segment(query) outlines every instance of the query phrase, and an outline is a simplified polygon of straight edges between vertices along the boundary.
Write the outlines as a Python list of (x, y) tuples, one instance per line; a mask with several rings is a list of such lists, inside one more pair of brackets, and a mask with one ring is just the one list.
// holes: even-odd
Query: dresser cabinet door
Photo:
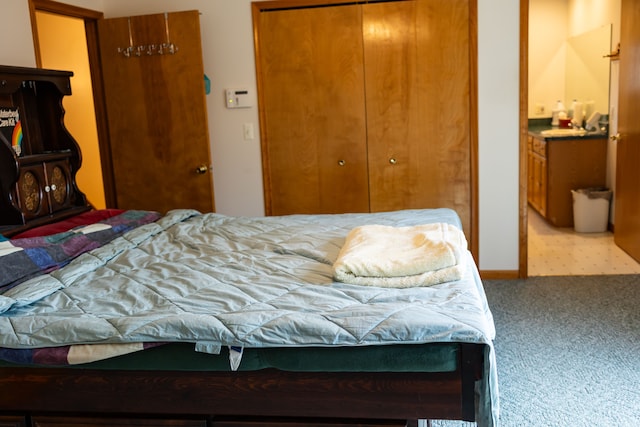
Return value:
[(18, 203), (23, 214), (26, 220), (28, 220), (49, 214), (50, 211), (48, 195), (45, 190), (47, 186), (47, 181), (44, 169), (43, 164), (35, 164), (33, 165), (25, 166), (21, 168), (19, 178), (16, 186)]
[(60, 210), (69, 208), (71, 205), (71, 196), (72, 192), (69, 161), (65, 159), (60, 161), (50, 162), (45, 163), (44, 167), (46, 179), (45, 191), (48, 197), (50, 209), (52, 213)]
[(68, 159), (54, 161), (21, 166), (19, 179), (16, 188), (19, 205), (27, 221), (36, 218), (54, 213), (71, 207), (73, 188), (71, 184), (70, 167)]

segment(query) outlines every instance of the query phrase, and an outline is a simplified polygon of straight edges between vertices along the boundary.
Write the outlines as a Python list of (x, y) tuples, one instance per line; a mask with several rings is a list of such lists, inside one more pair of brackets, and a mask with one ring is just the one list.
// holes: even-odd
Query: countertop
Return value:
[(583, 135), (552, 136), (545, 136), (541, 134), (542, 130), (559, 129), (559, 126), (550, 126), (550, 120), (529, 120), (528, 131), (529, 135), (539, 139), (552, 140), (596, 139), (603, 138), (608, 138), (608, 132), (600, 130), (594, 131), (589, 131)]

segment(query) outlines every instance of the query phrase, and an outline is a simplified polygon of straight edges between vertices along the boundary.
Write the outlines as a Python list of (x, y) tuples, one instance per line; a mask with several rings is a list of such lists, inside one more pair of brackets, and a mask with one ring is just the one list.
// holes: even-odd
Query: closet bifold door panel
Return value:
[(468, 237), (471, 227), (471, 203), (470, 52), (469, 8), (467, 0), (420, 0), (363, 4), (363, 27), (365, 68), (370, 202), (371, 211), (386, 211), (399, 209), (448, 207), (457, 210)]
[[(419, 102), (422, 98), (419, 92), (418, 34), (420, 30), (417, 24), (418, 7), (416, 1), (403, 1), (364, 5), (363, 10), (363, 26), (364, 62), (366, 71), (365, 88), (367, 112), (367, 130), (370, 209), (374, 211), (388, 211), (412, 207), (424, 207), (423, 201), (427, 195), (425, 182), (421, 182), (420, 159), (415, 157), (423, 155), (420, 122), (428, 119), (422, 116)], [(432, 174), (437, 171), (422, 171)]]
[(477, 108), (475, 98), (475, 3), (470, 0), (401, 0), (372, 2), (303, 2), (253, 2), (263, 158), (266, 213), (271, 215), (298, 213), (376, 212), (404, 209), (449, 207), (459, 212), (468, 241), (474, 242), (475, 147), (477, 136)]
[(260, 88), (262, 149), (266, 207), (266, 214), (369, 212), (368, 190), (364, 85), (360, 7), (356, 5), (342, 6), (278, 10), (262, 12), (256, 17), (259, 21), (259, 71), (258, 76)]

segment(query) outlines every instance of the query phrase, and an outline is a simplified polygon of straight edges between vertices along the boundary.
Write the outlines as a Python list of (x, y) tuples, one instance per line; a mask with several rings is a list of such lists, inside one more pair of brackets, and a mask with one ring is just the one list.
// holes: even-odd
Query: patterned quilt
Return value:
[(32, 277), (59, 269), (81, 254), (101, 246), (130, 230), (144, 224), (157, 220), (160, 216), (157, 212), (137, 211), (132, 210), (94, 224), (75, 228), (69, 231), (48, 236), (9, 240), (0, 242), (0, 293), (1, 293)]

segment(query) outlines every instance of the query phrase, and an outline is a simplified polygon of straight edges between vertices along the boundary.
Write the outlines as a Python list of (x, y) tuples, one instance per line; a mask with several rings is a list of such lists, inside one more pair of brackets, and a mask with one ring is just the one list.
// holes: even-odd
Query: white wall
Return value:
[(478, 0), (478, 61), (479, 157), (479, 212), (480, 256), (479, 265), (481, 270), (518, 270), (519, 258), (519, 114), (519, 2), (515, 0)]
[[(564, 99), (565, 89), (565, 74), (566, 42), (568, 38), (608, 25), (612, 25), (612, 48), (616, 46), (620, 39), (620, 0), (530, 0), (529, 17), (529, 97), (528, 114), (530, 118), (551, 117), (551, 111), (555, 105), (557, 99), (562, 99), (568, 109), (570, 100)], [(546, 111), (541, 114), (536, 112), (536, 105), (544, 105)], [(617, 79), (617, 74), (612, 71), (612, 80)], [(617, 96), (615, 102), (611, 105), (617, 105)]]
[[(567, 0), (530, 0), (529, 15), (529, 49), (528, 56), (529, 84), (528, 117), (533, 118), (550, 117), (558, 99), (566, 103), (564, 99), (565, 86), (566, 41), (569, 36), (567, 25), (569, 12)], [(544, 111), (539, 111), (540, 106), (544, 106)]]
[(615, 47), (620, 39), (621, 0), (568, 0), (568, 32), (570, 37), (575, 36), (607, 24), (612, 24), (612, 43)]
[(52, 0), (58, 2), (93, 10), (98, 11), (103, 11), (104, 7), (105, 0), (65, 0), (60, 1), (56, 0)]
[[(197, 9), (201, 12), (201, 20), (204, 66), (212, 84), (212, 92), (208, 97), (209, 126), (213, 158), (216, 204), (217, 211), (224, 214), (258, 216), (264, 214), (257, 107), (240, 110), (227, 110), (222, 102), (224, 88), (243, 86), (255, 92), (256, 84), (250, 0), (105, 0), (98, 2), (87, 0), (64, 0), (64, 2), (104, 12), (106, 18), (133, 15)], [(518, 270), (518, 185), (519, 36), (519, 2), (514, 0), (478, 0), (479, 170), (479, 205), (480, 266), (481, 270)], [(33, 65), (36, 61), (28, 55), (25, 59), (23, 49), (30, 48), (33, 52), (30, 31), (19, 39), (5, 25), (22, 29), (30, 27), (26, 0), (9, 0), (0, 19), (0, 29), (19, 41), (19, 46), (9, 52), (2, 46), (2, 62), (8, 65)], [(256, 140), (248, 141), (243, 140), (242, 123), (254, 123), (256, 127)]]
[(4, 0), (2, 3), (2, 14), (0, 14), (0, 39), (2, 42), (0, 45), (0, 64), (5, 65), (32, 67), (36, 65), (35, 55), (30, 21), (28, 1), (23, 0)]

